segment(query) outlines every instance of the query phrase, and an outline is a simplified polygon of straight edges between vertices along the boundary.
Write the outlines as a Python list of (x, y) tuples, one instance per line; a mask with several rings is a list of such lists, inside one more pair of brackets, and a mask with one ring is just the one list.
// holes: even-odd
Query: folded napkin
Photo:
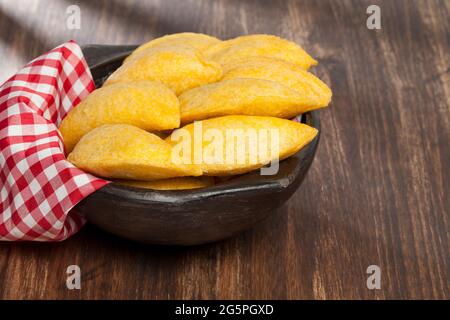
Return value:
[(73, 40), (56, 48), (32, 61), (0, 87), (0, 240), (13, 241), (23, 240), (38, 241), (61, 241), (76, 233), (83, 225), (85, 220), (71, 209), (85, 197), (109, 182), (97, 178), (78, 169), (66, 160), (62, 139), (57, 128), (60, 122), (68, 112), (96, 88), (80, 47)]

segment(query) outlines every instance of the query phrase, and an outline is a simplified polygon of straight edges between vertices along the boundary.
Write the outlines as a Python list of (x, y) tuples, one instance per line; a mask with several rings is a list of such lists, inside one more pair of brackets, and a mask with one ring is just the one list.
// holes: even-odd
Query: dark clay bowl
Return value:
[[(85, 216), (88, 221), (113, 234), (136, 241), (154, 244), (175, 245), (193, 245), (211, 242), (230, 237), (251, 227), (268, 216), (289, 199), (302, 182), (314, 157), (319, 139), (319, 134), (312, 142), (296, 154), (280, 163), (279, 172), (272, 176), (261, 176), (259, 170), (233, 178), (216, 186), (203, 189), (172, 191), (156, 191), (119, 185), (112, 183), (98, 190), (79, 203), (75, 210)], [(84, 46), (83, 51), (90, 67), (97, 86), (101, 86), (105, 78), (122, 64), (124, 59), (136, 46)], [(319, 129), (319, 120), (316, 112), (310, 112), (302, 116), (302, 122)]]

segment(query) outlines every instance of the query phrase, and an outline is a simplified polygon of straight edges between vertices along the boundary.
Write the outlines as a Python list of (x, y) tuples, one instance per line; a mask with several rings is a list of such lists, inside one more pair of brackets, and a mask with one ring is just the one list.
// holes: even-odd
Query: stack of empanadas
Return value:
[(107, 80), (103, 86), (95, 91), (71, 111), (62, 122), (60, 127), (69, 161), (79, 168), (98, 176), (136, 187), (163, 190), (188, 189), (206, 187), (214, 184), (214, 177), (236, 175), (258, 169), (276, 160), (281, 160), (292, 155), (314, 139), (317, 134), (316, 129), (289, 119), (308, 111), (324, 107), (330, 103), (332, 94), (328, 86), (306, 69), (318, 63), (295, 43), (271, 35), (247, 35), (224, 41), (204, 34), (182, 33), (165, 36), (151, 41), (137, 48)]

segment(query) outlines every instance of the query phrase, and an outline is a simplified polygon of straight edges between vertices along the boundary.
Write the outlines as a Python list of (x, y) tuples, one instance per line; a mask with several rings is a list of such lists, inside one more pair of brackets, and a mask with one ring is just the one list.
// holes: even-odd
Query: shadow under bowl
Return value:
[[(296, 154), (280, 162), (278, 174), (262, 176), (259, 170), (236, 177), (217, 185), (202, 189), (166, 191), (143, 189), (111, 183), (93, 193), (81, 201), (75, 208), (77, 212), (85, 216), (88, 221), (113, 234), (132, 240), (152, 244), (175, 245), (193, 245), (213, 242), (230, 237), (250, 228), (273, 213), (289, 199), (302, 182), (313, 160), (320, 136), (320, 126), (317, 112), (308, 112), (302, 116), (302, 122), (319, 129), (319, 133), (315, 139)], [(83, 47), (83, 51), (97, 86), (100, 87), (108, 76), (121, 65), (122, 61), (136, 46), (91, 45)]]

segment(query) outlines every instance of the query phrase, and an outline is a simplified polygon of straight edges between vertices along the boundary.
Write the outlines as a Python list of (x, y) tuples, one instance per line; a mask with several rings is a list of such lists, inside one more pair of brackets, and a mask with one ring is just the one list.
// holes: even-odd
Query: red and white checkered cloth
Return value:
[(80, 48), (75, 42), (71, 41), (56, 48), (32, 61), (0, 87), (0, 240), (15, 241), (20, 240), (43, 241), (61, 241), (76, 233), (85, 222), (83, 218), (70, 211), (78, 202), (96, 190), (104, 186), (108, 181), (97, 178), (78, 169), (66, 160), (61, 136), (57, 128), (60, 122), (70, 110), (95, 89), (91, 74)]

